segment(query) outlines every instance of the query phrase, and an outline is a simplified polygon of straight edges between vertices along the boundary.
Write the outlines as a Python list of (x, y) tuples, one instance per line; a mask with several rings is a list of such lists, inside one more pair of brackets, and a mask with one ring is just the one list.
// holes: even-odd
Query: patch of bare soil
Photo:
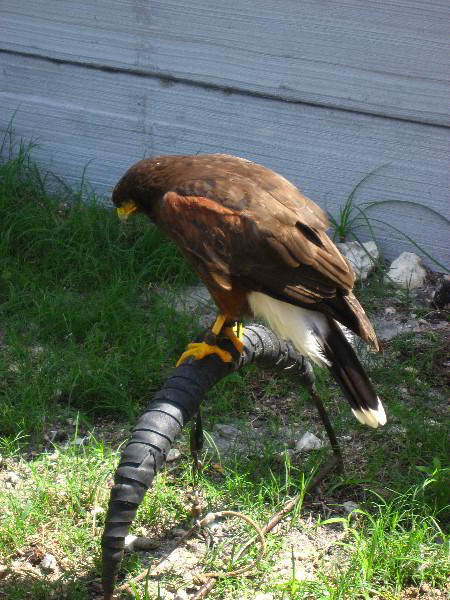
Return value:
[(424, 583), (419, 587), (409, 587), (403, 591), (399, 597), (398, 596), (399, 600), (435, 600), (439, 599), (446, 600), (450, 597), (450, 584), (441, 590), (432, 588), (428, 583)]

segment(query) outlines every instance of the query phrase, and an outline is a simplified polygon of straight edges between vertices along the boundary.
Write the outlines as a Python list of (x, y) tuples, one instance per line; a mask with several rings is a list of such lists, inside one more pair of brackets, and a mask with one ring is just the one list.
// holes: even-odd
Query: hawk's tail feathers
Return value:
[(248, 297), (250, 308), (255, 316), (263, 317), (269, 325), (281, 338), (292, 341), (299, 352), (320, 366), (328, 367), (348, 401), (356, 418), (362, 423), (375, 428), (386, 423), (386, 416), (381, 402), (376, 393), (355, 352), (340, 326), (333, 319), (315, 311), (309, 310), (278, 300), (260, 292), (251, 292)]
[(375, 428), (386, 423), (386, 415), (382, 404), (372, 384), (364, 370), (353, 348), (339, 325), (331, 319), (327, 319), (328, 327), (326, 333), (321, 332), (325, 357), (329, 363), (328, 368), (347, 399), (356, 418), (362, 423)]

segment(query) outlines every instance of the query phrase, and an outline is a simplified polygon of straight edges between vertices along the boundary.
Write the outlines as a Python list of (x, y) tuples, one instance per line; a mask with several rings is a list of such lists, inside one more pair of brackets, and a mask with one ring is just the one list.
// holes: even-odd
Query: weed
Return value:
[[(399, 205), (410, 208), (418, 208), (426, 211), (436, 218), (444, 222), (446, 226), (450, 228), (450, 221), (443, 215), (427, 205), (412, 201), (388, 200), (355, 203), (355, 195), (362, 184), (375, 173), (388, 165), (381, 165), (362, 178), (354, 187), (344, 204), (339, 210), (339, 215), (337, 219), (329, 213), (329, 218), (333, 234), (333, 241), (337, 238), (339, 242), (345, 242), (351, 237), (362, 245), (359, 237), (356, 232), (362, 228), (368, 231), (375, 242), (376, 240), (376, 232), (388, 230), (405, 239), (417, 250), (443, 271), (449, 272), (449, 269), (424, 249), (419, 243), (406, 233), (385, 220), (374, 217), (370, 212), (373, 208)], [(366, 250), (367, 255), (370, 259), (370, 253)]]
[[(178, 314), (151, 290), (156, 286), (170, 286), (175, 289), (196, 280), (175, 247), (146, 221), (137, 219), (129, 226), (120, 224), (112, 212), (92, 198), (89, 203), (82, 203), (80, 194), (73, 194), (69, 202), (67, 188), (55, 195), (47, 195), (44, 186), (47, 179), (40, 177), (29, 156), (30, 147), (20, 144), (17, 156), (0, 166), (0, 315), (2, 322), (7, 322), (7, 348), (0, 358), (0, 373), (5, 384), (0, 386), (3, 400), (0, 406), (1, 435), (17, 435), (16, 423), (22, 422), (25, 433), (39, 433), (45, 428), (48, 417), (55, 407), (80, 408), (88, 412), (108, 411), (129, 416), (135, 415), (139, 403), (161, 384), (170, 364), (185, 345), (192, 333), (192, 323)], [(149, 373), (148, 364), (155, 365)]]

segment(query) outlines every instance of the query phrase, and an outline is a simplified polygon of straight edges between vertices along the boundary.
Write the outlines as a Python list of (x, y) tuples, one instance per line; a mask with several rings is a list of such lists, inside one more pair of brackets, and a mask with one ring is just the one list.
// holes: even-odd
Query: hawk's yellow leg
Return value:
[(233, 328), (229, 327), (225, 328), (222, 333), (232, 342), (238, 352), (241, 353), (244, 351), (245, 345), (241, 340), (244, 330), (243, 323), (237, 322)]
[[(210, 354), (216, 354), (225, 362), (231, 362), (232, 358), (231, 354), (216, 345), (211, 345), (205, 342), (193, 343), (188, 344), (188, 349), (183, 353), (178, 361), (176, 366), (180, 365), (188, 358), (193, 356), (195, 360), (201, 359)], [(215, 337), (221, 334), (230, 339), (238, 352), (241, 353), (244, 349), (244, 343), (239, 339), (242, 335), (243, 331), (243, 326), (239, 322), (234, 328), (228, 327), (222, 330), (223, 326), (228, 319), (225, 315), (218, 315), (211, 331)]]

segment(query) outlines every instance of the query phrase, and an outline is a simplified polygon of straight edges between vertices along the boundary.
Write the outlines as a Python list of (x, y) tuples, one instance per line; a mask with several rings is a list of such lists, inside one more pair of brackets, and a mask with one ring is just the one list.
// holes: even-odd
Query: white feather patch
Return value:
[[(313, 329), (318, 329), (325, 338), (328, 330), (327, 318), (322, 314), (316, 311), (309, 310), (277, 300), (259, 292), (251, 292), (248, 297), (248, 301), (253, 314), (264, 319), (270, 327), (280, 338), (291, 341), (299, 352), (321, 367), (331, 366), (330, 362), (326, 357), (317, 337)], [(375, 428), (386, 423), (386, 415), (379, 397), (377, 409), (352, 409), (353, 414), (361, 423)]]
[(363, 424), (376, 428), (380, 425), (384, 425), (386, 422), (386, 415), (382, 403), (378, 397), (378, 405), (376, 410), (372, 409), (357, 409), (359, 410), (351, 409), (356, 418)]
[(301, 354), (309, 358), (318, 365), (323, 367), (332, 364), (326, 359), (323, 349), (314, 333), (314, 328), (319, 329), (324, 336), (328, 329), (327, 318), (319, 312), (305, 309), (270, 297), (259, 292), (251, 292), (248, 297), (248, 301), (253, 314), (264, 319), (272, 330), (281, 338), (285, 340), (290, 340)]

